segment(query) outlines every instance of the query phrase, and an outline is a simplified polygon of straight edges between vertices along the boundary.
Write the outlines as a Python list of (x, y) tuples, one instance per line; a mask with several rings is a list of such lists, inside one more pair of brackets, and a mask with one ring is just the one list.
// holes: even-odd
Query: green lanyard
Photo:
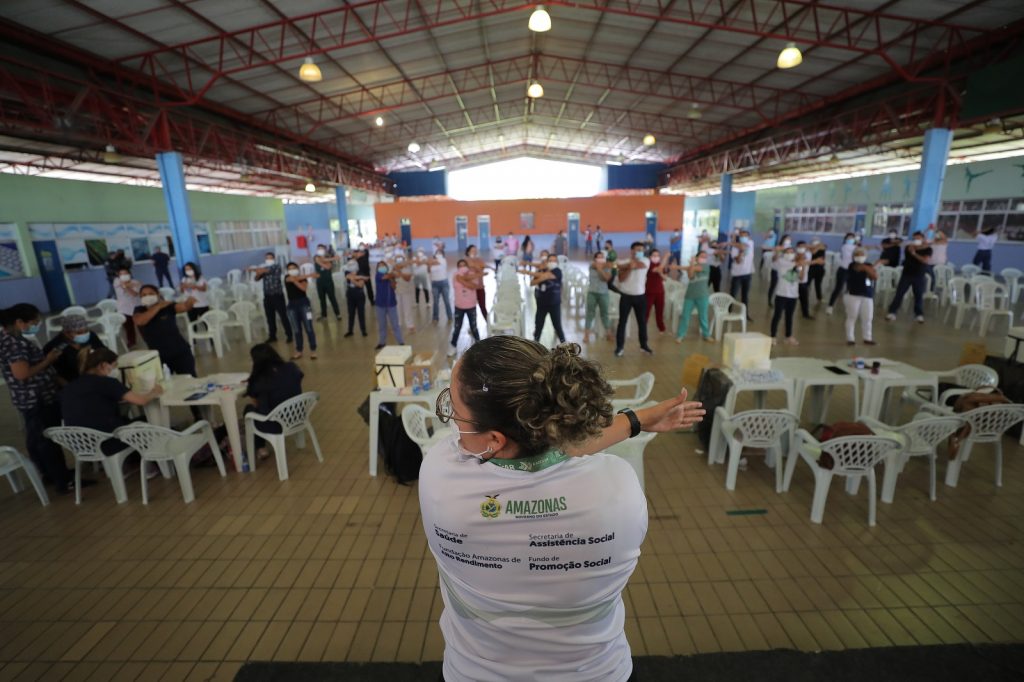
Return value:
[(492, 458), (487, 461), (503, 468), (533, 473), (540, 471), (560, 463), (569, 459), (569, 456), (558, 450), (552, 450), (527, 458), (505, 459)]

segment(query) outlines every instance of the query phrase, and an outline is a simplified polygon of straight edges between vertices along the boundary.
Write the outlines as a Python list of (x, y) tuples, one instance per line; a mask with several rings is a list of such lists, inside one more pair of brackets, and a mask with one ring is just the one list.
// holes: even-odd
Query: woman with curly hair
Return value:
[(437, 398), (437, 417), (449, 426), (453, 436), (432, 447), (423, 460), (419, 482), (421, 515), (431, 551), (437, 562), (445, 608), (439, 621), (446, 642), (442, 678), (448, 682), (492, 679), (511, 680), (566, 680), (624, 682), (632, 677), (632, 659), (624, 631), (624, 608), (621, 593), (635, 567), (647, 526), (646, 498), (631, 467), (618, 457), (597, 452), (643, 431), (662, 432), (692, 426), (703, 418), (699, 403), (686, 402), (686, 392), (652, 407), (613, 415), (610, 399), (613, 392), (597, 363), (581, 358), (578, 344), (561, 345), (551, 350), (517, 336), (494, 336), (471, 346), (454, 366), (450, 387)]

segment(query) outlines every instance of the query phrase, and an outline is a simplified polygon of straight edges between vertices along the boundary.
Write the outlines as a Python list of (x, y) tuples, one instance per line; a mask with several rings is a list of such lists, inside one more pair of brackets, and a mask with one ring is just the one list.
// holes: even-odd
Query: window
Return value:
[(264, 248), (284, 244), (286, 238), (281, 221), (223, 221), (215, 224), (214, 229), (217, 245), (218, 253)]
[(999, 198), (984, 200), (946, 201), (942, 202), (936, 226), (951, 239), (972, 240), (979, 229), (994, 229), (1001, 237), (1011, 241), (1024, 241), (1024, 198)]
[(857, 223), (857, 217), (864, 214), (866, 207), (853, 205), (838, 206), (792, 207), (784, 209), (784, 220), (785, 232), (831, 233), (853, 231)]

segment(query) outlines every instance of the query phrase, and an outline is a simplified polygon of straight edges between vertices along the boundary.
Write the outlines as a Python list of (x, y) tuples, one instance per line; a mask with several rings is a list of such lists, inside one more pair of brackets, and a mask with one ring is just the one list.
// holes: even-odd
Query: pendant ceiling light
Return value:
[(794, 42), (790, 42), (779, 54), (777, 60), (777, 67), (781, 69), (786, 69), (796, 67), (802, 63), (802, 53)]
[(419, 152), (421, 148), (419, 144), (416, 141), (409, 143), (407, 148), (409, 152), (414, 154)]
[(320, 68), (316, 65), (311, 57), (306, 57), (299, 71), (299, 79), (305, 82), (318, 82), (322, 80), (322, 74)]
[(377, 127), (382, 127), (384, 124), (384, 120), (381, 116), (377, 116), (375, 120), (375, 123)]
[(529, 30), (536, 32), (545, 32), (550, 30), (552, 25), (550, 16), (542, 5), (538, 5), (529, 18), (528, 26)]
[(122, 158), (113, 144), (107, 144), (101, 155), (102, 162), (111, 164), (120, 162)]
[(694, 120), (700, 119), (702, 117), (702, 113), (697, 103), (691, 103), (689, 111), (687, 113), (687, 118)]
[(305, 186), (305, 191), (308, 192), (312, 193), (316, 191), (316, 187), (314, 183), (312, 182), (307, 182)]
[(531, 98), (541, 98), (544, 94), (544, 90), (542, 85), (538, 82), (534, 81), (534, 82), (530, 84), (527, 91), (527, 95)]
[(652, 134), (649, 133), (644, 136), (643, 140), (643, 144), (648, 147), (653, 146), (656, 142), (656, 137)]

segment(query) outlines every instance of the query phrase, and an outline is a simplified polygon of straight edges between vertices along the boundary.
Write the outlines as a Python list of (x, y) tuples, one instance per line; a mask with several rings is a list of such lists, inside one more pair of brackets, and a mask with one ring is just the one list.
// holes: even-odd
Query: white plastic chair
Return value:
[(979, 274), (983, 271), (981, 267), (973, 264), (968, 264), (961, 267), (961, 275), (968, 280)]
[(255, 295), (251, 287), (243, 283), (236, 283), (231, 286), (231, 293), (233, 297), (237, 302), (248, 301), (256, 301)]
[(959, 366), (947, 371), (935, 372), (938, 383), (949, 383), (955, 385), (959, 388), (950, 388), (944, 391), (934, 401), (929, 387), (922, 387), (905, 392), (904, 399), (921, 405), (930, 403), (944, 407), (948, 406), (949, 399), (980, 389), (998, 386), (999, 375), (995, 370), (985, 365), (975, 364), (968, 364)]
[(721, 445), (728, 444), (728, 456), (726, 460), (726, 489), (732, 491), (735, 487), (743, 448), (762, 448), (766, 450), (766, 463), (775, 469), (776, 492), (782, 492), (784, 460), (785, 453), (792, 450), (794, 437), (799, 425), (799, 420), (795, 414), (785, 410), (751, 410), (730, 415), (724, 407), (719, 406), (715, 412), (711, 446), (709, 450), (708, 464), (722, 462)]
[(225, 291), (218, 289), (208, 289), (207, 297), (211, 310), (226, 311), (232, 301)]
[(944, 291), (945, 303), (948, 306), (943, 321), (947, 321), (951, 312), (954, 313), (954, 326), (957, 330), (961, 327), (970, 302), (968, 298), (967, 289), (969, 283), (968, 279), (961, 277), (953, 277), (949, 281)]
[[(657, 435), (657, 433), (643, 431), (634, 438), (628, 438), (605, 449), (605, 453), (620, 457), (630, 464), (636, 474), (642, 490), (645, 490), (644, 462), (643, 458), (646, 447)], [(638, 407), (645, 408), (658, 404), (652, 401), (644, 403)]]
[(978, 312), (979, 336), (984, 337), (988, 330), (990, 323), (994, 317), (1001, 316), (1006, 317), (1009, 328), (1013, 326), (1013, 312), (1010, 308), (1010, 295), (1007, 287), (991, 280), (981, 280), (975, 279), (970, 283), (973, 290), (973, 308)]
[(714, 336), (717, 342), (721, 340), (727, 323), (740, 322), (742, 332), (746, 332), (747, 326), (747, 311), (745, 305), (737, 301), (731, 296), (723, 292), (716, 292), (709, 296), (710, 307), (714, 316)]
[(228, 271), (226, 275), (226, 279), (228, 283), (233, 286), (242, 283), (243, 279), (243, 274), (242, 270), (236, 268)]
[(253, 343), (253, 332), (255, 327), (259, 325), (266, 327), (266, 320), (262, 311), (253, 303), (249, 301), (239, 301), (231, 305), (228, 312), (232, 316), (230, 320), (224, 323), (224, 328), (239, 327), (242, 331), (247, 344)]
[(892, 503), (898, 477), (911, 457), (926, 456), (929, 461), (929, 497), (931, 501), (936, 501), (936, 479), (937, 447), (960, 428), (964, 423), (960, 416), (931, 416), (927, 412), (917, 415), (911, 422), (900, 426), (890, 426), (869, 417), (862, 417), (859, 421), (869, 427), (877, 434), (898, 436), (903, 442), (902, 450), (890, 454), (885, 460), (881, 499), (884, 503)]
[(428, 450), (435, 444), (449, 435), (448, 429), (442, 427), (433, 411), (427, 409), (420, 405), (408, 404), (403, 407), (401, 414), (403, 425), (408, 436), (420, 447), (422, 453), (425, 457)]
[(286, 449), (286, 437), (297, 434), (299, 447), (305, 447), (305, 435), (308, 431), (317, 460), (322, 463), (323, 459), (318, 440), (309, 418), (319, 399), (318, 392), (305, 392), (281, 403), (265, 416), (251, 411), (245, 417), (247, 453), (251, 472), (256, 470), (255, 444), (256, 428), (257, 423), (272, 422), (279, 424), (283, 432), (276, 434), (259, 431), (258, 435), (269, 443), (273, 448), (277, 465), (279, 480), (284, 481), (289, 478)]
[[(969, 434), (963, 439), (955, 456), (949, 463), (946, 471), (945, 484), (950, 487), (956, 487), (963, 464), (969, 460), (974, 445), (981, 443), (993, 443), (996, 455), (995, 482), (997, 487), (1002, 487), (1002, 437), (1005, 432), (1019, 422), (1024, 421), (1024, 404), (998, 404), (980, 407), (958, 415), (970, 428)], [(922, 410), (942, 416), (948, 416), (951, 412), (935, 406), (925, 405)]]
[(95, 307), (101, 312), (101, 316), (112, 313), (117, 313), (117, 302), (112, 299), (105, 299), (98, 302)]
[[(874, 466), (891, 452), (901, 447), (900, 441), (894, 438), (879, 436), (852, 436), (833, 438), (822, 444), (802, 428), (796, 432), (796, 447), (789, 453), (783, 485), (784, 492), (789, 490), (797, 459), (803, 459), (809, 466), (814, 474), (815, 482), (810, 518), (813, 523), (822, 523), (825, 504), (833, 477), (838, 476), (857, 482), (862, 478), (867, 478), (868, 484), (869, 505), (868, 526), (876, 526), (876, 479)], [(834, 462), (833, 468), (827, 468), (818, 462), (822, 455), (828, 453)]]
[(117, 503), (121, 504), (127, 501), (127, 494), (123, 472), (123, 463), (134, 450), (128, 447), (108, 456), (101, 451), (101, 443), (114, 437), (111, 434), (88, 428), (63, 426), (47, 428), (44, 432), (44, 436), (71, 452), (75, 460), (75, 504), (81, 504), (81, 470), (83, 462), (101, 463), (111, 484)]
[(228, 321), (229, 317), (228, 313), (220, 310), (209, 310), (196, 320), (189, 323), (188, 328), (188, 338), (190, 345), (195, 346), (195, 342), (199, 340), (211, 340), (218, 358), (223, 358), (223, 346), (231, 347), (224, 336), (224, 323)]
[(97, 322), (101, 328), (98, 334), (105, 347), (117, 352), (119, 345), (127, 351), (127, 344), (123, 339), (121, 334), (126, 318), (125, 316), (116, 312), (104, 314)]
[(138, 452), (143, 462), (140, 468), (140, 476), (143, 504), (148, 504), (148, 488), (145, 462), (164, 463), (173, 463), (179, 482), (185, 504), (192, 503), (196, 497), (189, 469), (191, 459), (196, 452), (206, 445), (210, 447), (221, 476), (226, 477), (226, 471), (223, 459), (211, 425), (205, 420), (200, 420), (182, 432), (159, 426), (143, 423), (134, 423), (117, 428), (112, 435)]
[(13, 491), (17, 494), (23, 490), (24, 486), (19, 477), (19, 470), (27, 476), (43, 506), (49, 505), (49, 498), (41, 478), (34, 464), (18, 450), (9, 446), (0, 446), (0, 476), (6, 476)]
[(649, 398), (655, 382), (655, 375), (650, 372), (645, 372), (633, 379), (621, 380), (609, 380), (608, 384), (614, 389), (633, 389), (633, 396), (617, 398), (611, 400), (613, 411), (629, 408), (636, 408)]
[(211, 277), (207, 281), (208, 290), (219, 290), (223, 288), (224, 282), (222, 278), (216, 277)]
[(1024, 276), (1024, 272), (1017, 268), (1004, 268), (999, 272), (1010, 292), (1010, 300), (1011, 304), (1015, 304), (1019, 301), (1022, 289), (1022, 284), (1021, 280)]
[(176, 301), (178, 297), (179, 293), (176, 288), (168, 287), (160, 287), (159, 290), (160, 295), (163, 300), (172, 301)]

